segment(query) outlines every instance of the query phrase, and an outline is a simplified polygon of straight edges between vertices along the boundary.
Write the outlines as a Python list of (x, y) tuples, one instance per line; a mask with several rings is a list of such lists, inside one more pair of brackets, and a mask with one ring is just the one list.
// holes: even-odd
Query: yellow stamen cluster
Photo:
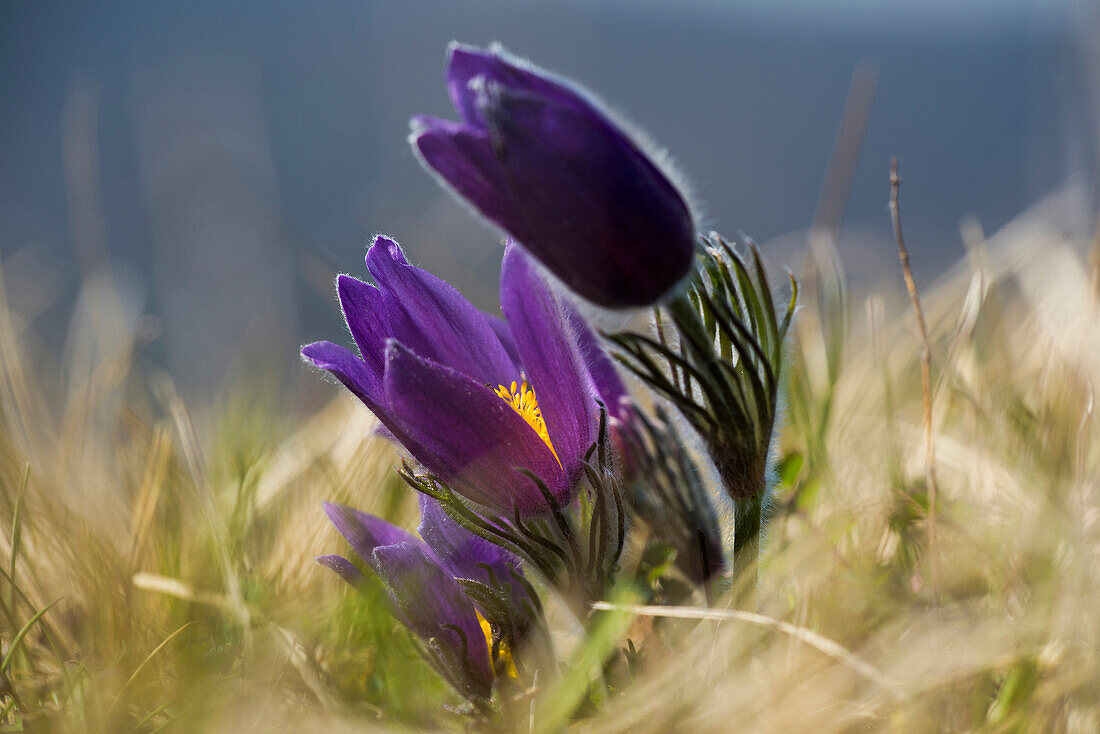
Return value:
[(493, 646), (491, 625), (481, 613), (475, 609), (487, 646), (490, 658), (496, 675), (505, 675), (510, 678), (515, 679), (519, 677), (507, 642), (501, 640), (497, 652), (497, 658), (493, 660)]
[(496, 393), (525, 420), (550, 449), (560, 466), (561, 464), (547, 431), (535, 393), (525, 381), (517, 385), (517, 381), (512, 381), (510, 388), (500, 384)]

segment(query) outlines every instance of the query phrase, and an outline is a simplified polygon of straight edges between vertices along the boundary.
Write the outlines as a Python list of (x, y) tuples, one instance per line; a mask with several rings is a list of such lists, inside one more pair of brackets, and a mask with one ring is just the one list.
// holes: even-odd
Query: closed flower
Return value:
[(496, 46), (488, 50), (452, 45), (446, 75), (451, 100), (462, 119), (459, 123), (425, 116), (414, 117), (411, 143), (427, 167), (457, 194), (506, 231), (577, 294), (598, 305), (615, 308), (651, 305), (669, 293), (691, 270), (695, 245), (694, 221), (684, 196), (632, 135), (597, 106), (586, 92), (512, 57)]

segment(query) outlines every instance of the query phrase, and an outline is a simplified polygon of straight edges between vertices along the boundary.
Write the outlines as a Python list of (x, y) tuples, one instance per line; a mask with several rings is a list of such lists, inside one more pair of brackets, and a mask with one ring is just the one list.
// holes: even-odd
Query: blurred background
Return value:
[[(0, 251), (8, 301), (43, 340), (44, 351), (70, 351), (87, 325), (73, 323), (74, 304), (94, 291), (117, 294), (116, 310), (145, 333), (144, 359), (165, 369), (186, 394), (207, 398), (229, 378), (259, 373), (272, 380), (306, 380), (320, 396), (333, 394), (299, 365), (298, 345), (321, 337), (346, 342), (331, 281), (337, 271), (363, 275), (362, 256), (373, 232), (395, 235), (415, 262), (450, 280), (482, 308), (495, 309), (500, 234), (476, 221), (419, 168), (406, 142), (408, 117), (418, 112), (453, 117), (441, 77), (446, 44), (452, 39), (481, 45), (497, 39), (512, 51), (586, 84), (653, 136), (690, 176), (708, 225), (732, 237), (742, 230), (759, 242), (772, 264), (796, 267), (814, 219), (837, 228), (845, 211), (837, 245), (853, 284), (898, 274), (886, 207), (890, 155), (901, 158), (905, 231), (919, 282), (927, 282), (965, 254), (959, 224), (966, 216), (991, 233), (1032, 204), (1058, 191), (1061, 226), (1092, 229), (1098, 144), (1098, 15), (1083, 2), (1013, 0), (853, 2), (676, 0), (581, 2), (214, 2), (181, 3), (2, 3), (0, 11)], [(855, 69), (860, 68), (852, 130), (866, 133), (845, 158), (850, 185), (822, 192)]]

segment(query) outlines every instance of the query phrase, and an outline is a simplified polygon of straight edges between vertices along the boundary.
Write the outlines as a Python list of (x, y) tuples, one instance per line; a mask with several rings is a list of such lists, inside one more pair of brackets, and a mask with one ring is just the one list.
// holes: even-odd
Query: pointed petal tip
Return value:
[(448, 62), (457, 53), (462, 53), (479, 50), (474, 46), (457, 40), (457, 39), (453, 39), (447, 43), (445, 51)]
[(349, 309), (354, 315), (365, 306), (355, 307), (358, 302), (369, 303), (374, 296), (369, 291), (378, 291), (377, 287), (350, 275), (340, 274), (336, 279), (337, 296), (346, 320), (351, 325), (349, 318)]
[(335, 280), (338, 292), (340, 292), (347, 288), (355, 284), (368, 285), (353, 276), (346, 274), (338, 274)]
[(356, 554), (365, 561), (369, 561), (374, 550), (378, 547), (408, 542), (415, 544), (421, 543), (416, 537), (404, 529), (378, 517), (341, 504), (326, 502), (323, 506), (324, 511), (340, 534), (350, 545)]
[(344, 511), (350, 511), (351, 508), (341, 504), (328, 501), (322, 501), (322, 508), (326, 515), (331, 519), (342, 514)]
[(395, 239), (385, 234), (376, 234), (365, 256), (365, 263), (368, 270), (377, 282), (384, 287), (390, 273), (397, 267), (409, 265), (401, 247)]
[(449, 63), (456, 53), (460, 54), (474, 50), (477, 47), (458, 41), (457, 39), (453, 39), (447, 43), (445, 53)]
[(460, 62), (467, 61), (478, 61), (492, 58), (497, 50), (503, 50), (498, 42), (492, 42), (487, 49), (455, 40), (451, 40), (446, 46), (446, 68), (449, 72), (452, 65), (456, 60)]
[(365, 575), (361, 570), (345, 558), (337, 554), (327, 554), (315, 558), (315, 561), (320, 565), (333, 571), (338, 575), (346, 582), (356, 588), (360, 588), (365, 580)]
[(424, 115), (418, 115), (410, 118), (410, 132), (409, 141), (420, 154), (428, 155), (424, 148), (433, 145), (440, 148), (453, 149), (457, 151), (461, 151), (461, 145), (456, 139), (465, 136), (479, 136), (487, 138), (485, 133), (481, 132), (479, 127), (465, 122), (461, 122)]
[(341, 565), (341, 562), (347, 563), (347, 560), (337, 554), (326, 554), (315, 557), (315, 562), (328, 568), (333, 568), (336, 566)]
[(371, 252), (378, 251), (387, 255), (392, 259), (402, 264), (408, 264), (401, 247), (395, 238), (389, 235), (381, 233), (376, 233), (373, 237), (370, 245), (368, 249), (368, 258)]
[(385, 360), (389, 362), (400, 357), (415, 356), (413, 352), (396, 339), (391, 337), (386, 340), (384, 350)]
[(407, 139), (417, 161), (431, 172), (433, 172), (424, 150), (424, 146), (430, 146), (430, 140), (437, 135), (438, 126), (423, 121), (413, 117), (410, 121), (410, 129)]
[(409, 121), (410, 134), (409, 139), (410, 143), (415, 144), (417, 139), (421, 136), (432, 132), (442, 127), (446, 121), (434, 116), (418, 114), (411, 117)]
[(356, 355), (346, 348), (329, 341), (319, 341), (303, 346), (300, 351), (302, 357), (316, 367), (330, 372), (341, 380), (347, 386), (355, 391), (356, 386), (361, 388), (366, 368), (365, 363)]
[(332, 350), (340, 347), (329, 341), (319, 341), (305, 345), (300, 348), (300, 353), (303, 359), (319, 369), (327, 369), (328, 365), (332, 364)]
[(520, 60), (505, 48), (502, 42), (495, 40), (491, 41), (484, 47), (453, 40), (447, 44), (446, 51), (447, 67), (448, 73), (451, 66), (454, 62), (479, 64), (504, 62), (509, 65), (516, 65)]

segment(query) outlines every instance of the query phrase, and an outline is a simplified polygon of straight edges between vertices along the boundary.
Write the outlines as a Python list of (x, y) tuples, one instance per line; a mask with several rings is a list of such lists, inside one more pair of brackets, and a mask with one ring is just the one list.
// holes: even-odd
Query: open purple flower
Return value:
[(500, 514), (529, 516), (548, 512), (547, 501), (537, 484), (518, 470), (527, 470), (539, 478), (559, 505), (568, 504), (583, 473), (584, 454), (594, 441), (598, 417), (596, 409), (597, 390), (588, 368), (596, 354), (592, 347), (582, 352), (574, 329), (560, 302), (527, 256), (513, 246), (506, 249), (501, 276), (501, 303), (507, 324), (494, 324), (447, 283), (408, 263), (395, 241), (379, 236), (366, 255), (366, 264), (378, 287), (342, 275), (336, 281), (344, 315), (361, 356), (327, 341), (304, 346), (301, 354), (315, 365), (332, 373), (374, 412), (390, 435), (429, 471), (461, 495)]
[(451, 101), (462, 119), (460, 123), (424, 116), (413, 118), (410, 141), (427, 167), (455, 192), (504, 229), (576, 293), (597, 304), (609, 307), (647, 306), (659, 300), (690, 272), (695, 245), (694, 220), (682, 194), (634, 138), (597, 106), (586, 92), (506, 54), (497, 45), (486, 50), (451, 44), (446, 74)]

